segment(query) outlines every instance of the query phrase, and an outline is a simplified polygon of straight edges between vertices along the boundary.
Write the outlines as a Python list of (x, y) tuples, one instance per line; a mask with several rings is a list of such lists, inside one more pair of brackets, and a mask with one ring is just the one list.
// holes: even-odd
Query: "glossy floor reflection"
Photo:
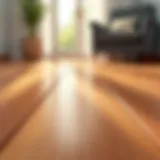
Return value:
[(96, 59), (89, 59), (85, 60), (79, 59), (63, 59), (61, 60), (40, 62), (31, 64), (13, 64), (0, 66), (0, 73), (4, 75), (0, 78), (1, 82), (0, 101), (0, 141), (1, 147), (0, 156), (0, 160), (55, 160), (150, 160), (160, 160), (160, 84), (160, 66), (156, 65), (135, 65), (101, 62)]

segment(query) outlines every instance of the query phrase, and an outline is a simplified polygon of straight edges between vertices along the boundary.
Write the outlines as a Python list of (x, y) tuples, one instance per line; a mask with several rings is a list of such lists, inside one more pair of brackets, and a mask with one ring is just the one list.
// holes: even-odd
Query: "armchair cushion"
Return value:
[(105, 38), (104, 36), (103, 42), (107, 45), (111, 44), (116, 45), (118, 44), (119, 45), (136, 44), (141, 44), (143, 41), (144, 37), (140, 36), (140, 35), (128, 33), (124, 34), (110, 34), (112, 33), (108, 34)]
[(136, 17), (132, 16), (128, 16), (130, 17), (123, 17), (115, 19), (114, 19), (110, 25), (110, 32), (115, 33), (135, 33), (136, 19)]

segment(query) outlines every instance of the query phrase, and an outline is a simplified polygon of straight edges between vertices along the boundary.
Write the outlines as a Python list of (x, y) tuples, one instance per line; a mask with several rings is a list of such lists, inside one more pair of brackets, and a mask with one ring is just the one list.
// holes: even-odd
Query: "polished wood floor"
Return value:
[(6, 63), (0, 64), (0, 156), (0, 160), (160, 160), (160, 65), (125, 64), (105, 62), (106, 61), (95, 59), (81, 59), (59, 59), (51, 61), (47, 61), (28, 63)]

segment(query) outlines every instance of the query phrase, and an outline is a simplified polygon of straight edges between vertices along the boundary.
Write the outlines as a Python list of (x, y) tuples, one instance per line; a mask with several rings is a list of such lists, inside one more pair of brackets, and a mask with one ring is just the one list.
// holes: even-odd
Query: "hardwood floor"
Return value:
[(147, 65), (129, 64), (109, 63), (94, 59), (82, 60), (84, 59), (61, 59), (31, 63), (14, 63), (0, 64), (0, 135), (0, 160), (93, 160), (160, 160), (160, 65)]

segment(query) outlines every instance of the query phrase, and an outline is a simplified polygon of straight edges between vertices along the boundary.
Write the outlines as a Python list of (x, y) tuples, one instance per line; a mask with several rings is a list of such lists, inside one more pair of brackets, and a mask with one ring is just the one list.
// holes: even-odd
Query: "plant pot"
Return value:
[(27, 37), (23, 39), (22, 44), (22, 51), (24, 59), (29, 60), (36, 60), (41, 58), (42, 56), (42, 43), (40, 38), (32, 36), (28, 37)]

